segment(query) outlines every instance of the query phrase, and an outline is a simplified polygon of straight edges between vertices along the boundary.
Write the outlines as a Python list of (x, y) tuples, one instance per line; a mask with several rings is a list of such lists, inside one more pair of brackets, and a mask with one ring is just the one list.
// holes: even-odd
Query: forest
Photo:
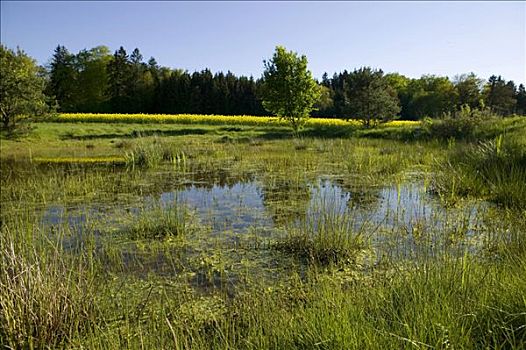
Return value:
[[(70, 52), (66, 47), (59, 45), (55, 49), (49, 64), (41, 70), (47, 81), (46, 94), (55, 99), (61, 112), (108, 113), (212, 114), (223, 115), (268, 115), (261, 102), (261, 78), (238, 76), (231, 72), (213, 72), (209, 69), (193, 72), (160, 66), (153, 56), (146, 61), (137, 47), (129, 54), (122, 46), (112, 54), (107, 46), (103, 46), (82, 50), (76, 54)], [(489, 108), (493, 113), (501, 115), (526, 114), (526, 91), (523, 84), (517, 84), (496, 74), (485, 80), (472, 73), (459, 74), (452, 79), (442, 76), (424, 75), (419, 78), (410, 78), (398, 73), (384, 73), (380, 70), (381, 77), (390, 88), (390, 93), (399, 100), (400, 109), (399, 118), (405, 120), (418, 120), (427, 117), (436, 118), (459, 110), (461, 106), (467, 105), (471, 108)], [(344, 118), (349, 117), (349, 98), (352, 94), (350, 81), (356, 71), (344, 70), (332, 75), (325, 73), (318, 83), (321, 87), (321, 97), (310, 116)]]

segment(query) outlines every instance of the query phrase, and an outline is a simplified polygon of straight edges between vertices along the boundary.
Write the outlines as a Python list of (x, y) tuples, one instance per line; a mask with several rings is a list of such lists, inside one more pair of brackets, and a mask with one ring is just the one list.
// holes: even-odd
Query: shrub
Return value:
[(449, 112), (444, 114), (442, 118), (437, 120), (433, 120), (429, 118), (424, 118), (422, 122), (422, 128), (429, 137), (441, 139), (448, 139), (452, 138), (457, 139), (471, 139), (475, 138), (477, 129), (490, 120), (495, 120), (497, 117), (492, 114), (489, 109), (472, 109), (467, 105), (463, 105), (460, 110), (453, 113)]

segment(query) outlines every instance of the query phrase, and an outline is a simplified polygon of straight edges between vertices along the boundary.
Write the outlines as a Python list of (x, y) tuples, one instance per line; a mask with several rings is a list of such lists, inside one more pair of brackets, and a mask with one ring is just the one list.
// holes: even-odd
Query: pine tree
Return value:
[(78, 75), (78, 73), (75, 68), (75, 56), (70, 53), (64, 46), (58, 45), (54, 51), (50, 66), (50, 80), (47, 89), (47, 94), (56, 99), (60, 111), (75, 111), (76, 82)]
[(525, 115), (526, 117), (526, 90), (523, 84), (519, 84), (518, 91), (516, 96), (517, 106), (516, 104), (517, 109), (517, 113), (521, 115)]
[(395, 92), (388, 83), (381, 70), (373, 70), (367, 66), (351, 73), (346, 80), (344, 88), (346, 100), (345, 103), (347, 112), (349, 117), (361, 120), (367, 128), (380, 122), (385, 122), (394, 118), (400, 111), (399, 102)]
[(516, 92), (515, 84), (511, 81), (507, 82), (499, 76), (492, 75), (489, 79), (485, 89), (486, 101), (486, 105), (491, 108), (493, 112), (502, 115), (508, 115), (514, 112), (517, 101), (515, 97)]
[(108, 70), (109, 86), (108, 93), (113, 112), (125, 112), (129, 111), (129, 106), (130, 98), (129, 94), (131, 66), (125, 49), (121, 46), (114, 54), (108, 65)]

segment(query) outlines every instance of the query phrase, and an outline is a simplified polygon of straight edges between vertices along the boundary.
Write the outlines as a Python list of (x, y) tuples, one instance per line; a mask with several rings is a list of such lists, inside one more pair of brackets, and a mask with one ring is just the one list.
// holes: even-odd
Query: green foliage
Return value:
[(487, 108), (477, 109), (479, 108), (472, 109), (468, 104), (461, 106), (459, 111), (445, 113), (440, 119), (423, 119), (422, 124), (424, 131), (429, 137), (446, 140), (453, 138), (456, 139), (474, 139), (480, 128), (484, 128), (486, 124), (497, 121), (497, 117)]
[(520, 84), (518, 88), (517, 97), (516, 95), (517, 103), (517, 113), (521, 115), (526, 116), (526, 89), (523, 84)]
[(317, 103), (315, 103), (314, 108), (315, 106), (316, 110), (326, 110), (330, 108), (333, 104), (333, 91), (328, 87), (324, 85), (320, 85), (320, 97)]
[(75, 81), (77, 94), (76, 94), (74, 103), (75, 107), (71, 109), (81, 111), (102, 112), (108, 109), (108, 99), (106, 92), (108, 85), (108, 80), (107, 67), (111, 57), (108, 47), (103, 46), (99, 46), (88, 50), (82, 50), (76, 56), (76, 60), (77, 80)]
[(417, 120), (427, 116), (434, 118), (442, 116), (445, 113), (454, 111), (456, 107), (457, 93), (453, 84), (447, 77), (439, 77), (431, 75), (425, 75), (418, 79), (414, 79), (409, 83), (405, 92), (406, 95), (402, 98), (404, 112), (403, 117), (407, 119)]
[(108, 80), (107, 67), (111, 57), (109, 50), (106, 46), (100, 46), (87, 50), (82, 50), (77, 54), (72, 54), (63, 46), (59, 45), (55, 50), (49, 69), (49, 81), (46, 89), (46, 93), (57, 101), (60, 110), (64, 112), (72, 111), (101, 112), (108, 110), (108, 98), (106, 92), (108, 88)]
[(380, 122), (386, 122), (394, 118), (400, 111), (399, 102), (395, 92), (391, 87), (385, 78), (381, 70), (374, 70), (369, 67), (364, 67), (349, 74), (344, 84), (346, 110), (349, 116), (359, 120), (367, 127), (374, 126)]
[(296, 52), (288, 51), (283, 46), (277, 46), (274, 55), (270, 61), (263, 61), (265, 66), (263, 87), (263, 106), (270, 112), (289, 121), (294, 131), (297, 132), (304, 124), (310, 113), (314, 108), (314, 104), (320, 99), (320, 89), (312, 76), (311, 72), (307, 70), (307, 60), (306, 56), (299, 57)]
[(483, 107), (481, 103), (482, 99), (481, 88), (482, 90), (483, 81), (477, 77), (473, 72), (469, 74), (463, 74), (459, 76), (455, 77), (454, 84), (455, 89), (458, 100), (457, 101), (457, 105), (461, 106), (461, 107), (466, 105), (473, 109), (476, 108)]
[(47, 100), (43, 92), (45, 81), (41, 75), (35, 61), (18, 48), (16, 52), (1, 45), (0, 46), (0, 105), (2, 128), (6, 130), (10, 133), (17, 131), (22, 131), (23, 123), (26, 123), (36, 117), (41, 116), (49, 111)]
[(49, 69), (49, 81), (45, 91), (48, 95), (56, 100), (59, 106), (59, 110), (64, 111), (71, 111), (76, 108), (75, 99), (79, 92), (79, 90), (75, 83), (78, 75), (75, 65), (75, 56), (68, 51), (65, 47), (60, 45), (55, 49)]
[[(307, 94), (302, 98), (288, 100), (286, 95), (275, 93), (273, 101), (280, 101), (279, 111), (276, 104), (272, 110), (268, 100), (265, 109), (260, 97), (267, 97), (268, 87), (263, 78), (255, 80), (251, 77), (235, 76), (231, 71), (214, 73), (207, 69), (191, 73), (181, 69), (173, 69), (159, 66), (153, 56), (146, 63), (137, 47), (129, 56), (123, 46), (111, 56), (106, 46), (100, 46), (73, 54), (61, 45), (55, 49), (49, 69), (49, 82), (45, 94), (56, 99), (62, 112), (164, 113), (171, 114), (181, 113), (235, 115), (266, 115), (266, 109), (287, 119), (296, 130), (301, 127), (305, 118), (296, 116), (335, 117), (343, 118), (349, 116), (349, 103), (353, 103), (348, 97), (349, 77), (354, 75), (346, 70), (329, 78), (327, 73), (323, 74), (320, 89), (313, 97)], [(472, 73), (459, 75), (452, 82), (446, 77), (425, 75), (417, 79), (411, 79), (398, 73), (389, 73), (384, 76), (390, 95), (398, 97), (400, 106), (400, 118), (410, 120), (418, 120), (427, 117), (438, 118), (444, 113), (453, 112), (466, 104), (473, 108), (482, 108), (486, 103), (497, 115), (526, 114), (526, 93), (523, 85), (516, 87), (513, 81), (506, 81), (500, 77), (492, 76), (482, 90), (482, 80)], [(313, 87), (312, 76), (305, 68), (303, 78), (290, 77), (303, 74), (298, 70), (285, 71), (275, 86), (282, 85), (285, 94), (291, 93), (301, 86), (304, 78)], [(302, 58), (283, 49), (287, 55), (292, 54), (301, 65)], [(357, 101), (363, 100), (363, 96), (358, 96)], [(267, 66), (273, 62), (264, 62)], [(375, 119), (381, 121), (384, 117)]]

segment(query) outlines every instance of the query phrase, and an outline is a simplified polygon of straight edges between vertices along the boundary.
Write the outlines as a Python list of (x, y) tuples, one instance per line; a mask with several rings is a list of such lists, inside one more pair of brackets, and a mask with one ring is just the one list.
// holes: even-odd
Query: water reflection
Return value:
[[(102, 203), (95, 201), (63, 206), (54, 204), (45, 207), (41, 223), (48, 226), (68, 225), (76, 233), (63, 242), (68, 251), (82, 251), (87, 239), (93, 239), (95, 245), (110, 269), (121, 269), (139, 275), (153, 272), (164, 275), (178, 276), (187, 272), (193, 284), (211, 287), (226, 278), (233, 283), (249, 261), (250, 270), (266, 278), (275, 278), (276, 273), (289, 273), (291, 268), (301, 269), (306, 267), (295, 263), (292, 256), (277, 255), (275, 250), (245, 248), (257, 247), (257, 239), (269, 242), (279, 237), (292, 226), (300, 227), (305, 222), (316, 224), (320, 215), (335, 215), (346, 216), (357, 231), (370, 238), (372, 249), (370, 264), (375, 264), (382, 259), (413, 259), (417, 256), (436, 256), (449, 247), (476, 249), (477, 236), (488, 230), (482, 228), (484, 205), (470, 205), (463, 208), (445, 209), (437, 199), (427, 193), (423, 183), (416, 181), (381, 187), (365, 187), (353, 184), (352, 179), (324, 176), (312, 180), (279, 178), (274, 175), (229, 177), (163, 172), (158, 172), (144, 178), (142, 196), (122, 196), (125, 194), (112, 194), (111, 201)], [(123, 232), (145, 209), (148, 215), (149, 208), (168, 207), (175, 204), (186, 206), (201, 226), (199, 234), (189, 236), (184, 244), (175, 246), (151, 241), (131, 241)], [(83, 235), (84, 232), (95, 232), (95, 236)], [(97, 227), (89, 226), (97, 222)]]
[[(58, 225), (64, 222), (70, 226), (78, 226), (89, 218), (93, 221), (104, 220), (109, 224), (118, 224), (120, 220), (114, 219), (124, 214), (135, 214), (143, 209), (157, 204), (171, 205), (175, 202), (185, 205), (196, 214), (201, 224), (208, 226), (215, 233), (230, 231), (237, 233), (247, 233), (253, 226), (270, 230), (279, 227), (285, 227), (304, 220), (310, 216), (315, 216), (324, 211), (353, 216), (358, 226), (366, 222), (387, 227), (404, 227), (409, 230), (425, 222), (439, 226), (448, 221), (450, 212), (444, 208), (426, 192), (422, 183), (413, 182), (378, 188), (370, 188), (357, 190), (337, 179), (319, 178), (315, 181), (282, 179), (270, 176), (260, 178), (246, 177), (241, 180), (213, 183), (202, 181), (203, 177), (193, 175), (182, 177), (167, 173), (161, 173), (151, 177), (148, 182), (152, 183), (147, 191), (132, 204), (128, 198), (123, 202), (116, 196), (113, 203), (102, 204), (96, 202), (70, 206), (67, 210), (61, 205), (50, 205), (43, 211), (42, 222), (46, 225)], [(473, 207), (469, 209), (476, 212), (477, 208)]]

